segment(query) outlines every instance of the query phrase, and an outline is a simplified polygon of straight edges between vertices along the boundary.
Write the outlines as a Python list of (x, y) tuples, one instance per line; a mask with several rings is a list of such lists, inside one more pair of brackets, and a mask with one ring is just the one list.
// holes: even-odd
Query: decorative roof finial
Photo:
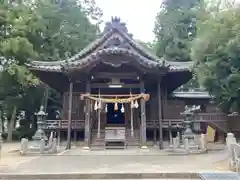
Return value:
[(121, 22), (121, 19), (119, 17), (115, 16), (116, 17), (111, 17), (111, 22), (107, 22), (104, 29), (103, 33), (108, 33), (106, 32), (110, 31), (114, 29), (117, 29), (122, 32), (128, 34), (131, 38), (132, 36), (132, 35), (128, 33), (128, 30), (126, 26), (126, 23)]
[(116, 16), (115, 17), (111, 17), (111, 22), (114, 23), (120, 23), (120, 18)]

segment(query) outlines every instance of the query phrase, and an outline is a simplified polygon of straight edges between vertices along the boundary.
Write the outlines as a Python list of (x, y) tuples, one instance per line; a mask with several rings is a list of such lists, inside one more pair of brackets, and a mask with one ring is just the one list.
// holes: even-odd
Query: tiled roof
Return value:
[(168, 64), (170, 68), (170, 71), (189, 71), (191, 68), (193, 64), (191, 61), (187, 62), (181, 62), (167, 61), (166, 64)]
[(31, 64), (27, 64), (27, 66), (31, 68), (31, 69), (43, 71), (57, 72), (61, 72), (62, 70), (62, 64), (65, 62), (63, 61), (48, 62), (42, 61), (33, 61)]
[(68, 61), (67, 65), (66, 63), (65, 66), (66, 67), (74, 67), (76, 66), (83, 67), (88, 64), (95, 61), (95, 60), (100, 58), (102, 55), (119, 54), (123, 54), (138, 60), (139, 63), (149, 67), (164, 67), (166, 66), (164, 61), (160, 62), (150, 60), (143, 56), (141, 56), (137, 53), (128, 49), (116, 47), (112, 47), (114, 48), (108, 48), (97, 51), (88, 56), (87, 57), (80, 60), (74, 61)]

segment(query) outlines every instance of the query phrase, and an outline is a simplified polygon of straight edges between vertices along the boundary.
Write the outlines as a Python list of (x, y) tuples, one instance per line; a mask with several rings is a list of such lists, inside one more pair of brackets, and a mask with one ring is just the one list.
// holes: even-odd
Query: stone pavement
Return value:
[(200, 172), (227, 172), (227, 163), (226, 159), (227, 155), (227, 151), (213, 151), (206, 154), (183, 156), (169, 156), (163, 151), (159, 151), (159, 149), (153, 148), (146, 150), (135, 149), (119, 150), (87, 151), (83, 151), (82, 148), (74, 148), (69, 151), (65, 151), (53, 156), (37, 156), (33, 157), (25, 156), (20, 156), (18, 151), (19, 143), (8, 143), (3, 145), (2, 156), (0, 160), (0, 178), (7, 174), (21, 174), (30, 175), (29, 177), (23, 179), (31, 179), (31, 176), (45, 174), (43, 175), (49, 174), (49, 179), (51, 179), (51, 175), (61, 174), (66, 176), (60, 178), (63, 179), (67, 176), (73, 176), (77, 174), (80, 179), (89, 179), (89, 175), (93, 174), (95, 179), (101, 177), (116, 175), (114, 179), (122, 178), (122, 175), (130, 174), (123, 179), (135, 179), (131, 175), (135, 177), (143, 177), (140, 179), (148, 179), (149, 175), (153, 175), (155, 179), (159, 177), (164, 180), (167, 175), (167, 179), (172, 178), (172, 173), (175, 179), (177, 174), (181, 174), (176, 178), (183, 178), (187, 179), (198, 178), (196, 177), (188, 178), (189, 173), (193, 175)]
[(182, 173), (191, 172), (195, 173), (200, 172), (222, 172), (228, 170), (219, 166), (218, 162), (223, 161), (226, 157), (226, 151), (220, 152), (214, 152), (206, 154), (186, 156), (173, 156), (143, 155), (122, 155), (118, 154), (102, 155), (92, 154), (94, 155), (74, 155), (68, 156), (64, 155), (52, 156), (43, 156), (32, 159), (30, 161), (24, 162), (13, 168), (9, 168), (7, 172), (14, 173), (91, 173), (154, 173), (159, 172), (163, 173), (184, 172)]
[(19, 149), (20, 145), (19, 142), (12, 142), (10, 143), (3, 143), (0, 158), (0, 172), (5, 172), (12, 168), (16, 168), (18, 166), (23, 163), (26, 163), (38, 157), (30, 157), (20, 156), (19, 153)]

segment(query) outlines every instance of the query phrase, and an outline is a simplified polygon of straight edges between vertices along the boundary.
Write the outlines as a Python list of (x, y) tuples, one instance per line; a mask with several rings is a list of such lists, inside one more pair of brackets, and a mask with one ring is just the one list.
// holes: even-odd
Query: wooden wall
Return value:
[(180, 113), (184, 111), (185, 103), (183, 100), (167, 100), (164, 105), (163, 109), (164, 119), (181, 119)]
[[(78, 93), (73, 93), (72, 111), (72, 120), (84, 120), (85, 118), (84, 110), (85, 102), (85, 101), (80, 99), (80, 94)], [(61, 119), (68, 119), (69, 99), (69, 93), (67, 92), (63, 94), (63, 110), (62, 114), (63, 118)]]

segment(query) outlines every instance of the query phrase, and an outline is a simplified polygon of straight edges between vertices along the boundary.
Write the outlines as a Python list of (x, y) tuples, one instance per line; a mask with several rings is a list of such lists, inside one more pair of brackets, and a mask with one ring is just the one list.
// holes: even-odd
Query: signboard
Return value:
[(214, 142), (216, 130), (210, 126), (208, 124), (207, 131), (207, 142)]

